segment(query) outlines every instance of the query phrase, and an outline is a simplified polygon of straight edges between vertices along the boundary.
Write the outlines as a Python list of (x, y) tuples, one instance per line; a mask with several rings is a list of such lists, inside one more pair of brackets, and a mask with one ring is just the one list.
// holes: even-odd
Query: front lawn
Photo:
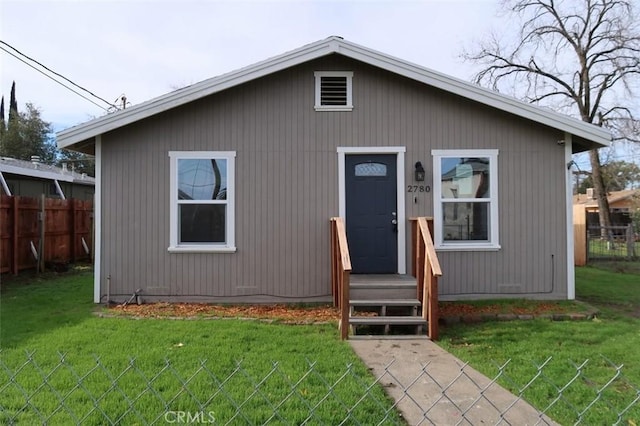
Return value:
[[(89, 272), (11, 283), (3, 282), (0, 303), (0, 423), (41, 424), (62, 424), (77, 423), (101, 425), (106, 423), (141, 424), (166, 421), (164, 415), (185, 412), (202, 419), (210, 415), (223, 424), (229, 421), (234, 424), (261, 424), (276, 412), (275, 423), (301, 423), (311, 415), (310, 423), (337, 424), (347, 417), (348, 408), (356, 406), (351, 414), (361, 424), (379, 423), (392, 404), (379, 387), (374, 387), (363, 401), (358, 402), (373, 379), (346, 343), (339, 340), (335, 324), (317, 325), (295, 325), (271, 324), (255, 320), (213, 319), (172, 320), (164, 319), (100, 318), (93, 313), (96, 308), (92, 303), (92, 276)], [(400, 418), (392, 411), (387, 422), (393, 424), (400, 423)]]
[[(632, 402), (640, 385), (640, 320), (635, 316), (640, 308), (640, 275), (618, 273), (587, 267), (576, 270), (576, 286), (577, 298), (587, 301), (601, 310), (602, 314), (591, 321), (561, 321), (539, 320), (450, 325), (442, 329), (441, 346), (493, 379), (498, 373), (497, 365), (510, 361), (500, 382), (517, 394), (538, 371), (536, 367), (552, 357), (548, 365), (541, 370), (542, 374), (522, 395), (538, 409), (544, 409), (561, 395), (547, 414), (562, 424), (573, 424), (578, 420), (580, 412), (597, 398), (598, 391), (617, 373), (613, 365), (625, 365), (621, 370), (623, 377), (610, 385), (602, 392), (601, 399), (592, 406), (582, 419), (582, 424), (613, 424), (617, 419), (617, 414)], [(635, 425), (640, 419), (640, 407), (637, 403), (623, 418)], [(558, 391), (576, 375), (580, 376), (567, 390)], [(587, 360), (587, 364), (579, 372), (577, 367)]]

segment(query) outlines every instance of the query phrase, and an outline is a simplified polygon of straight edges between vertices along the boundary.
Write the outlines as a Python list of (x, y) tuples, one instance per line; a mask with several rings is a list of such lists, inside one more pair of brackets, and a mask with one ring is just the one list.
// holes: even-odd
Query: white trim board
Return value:
[(398, 257), (398, 274), (406, 274), (406, 234), (407, 230), (406, 221), (406, 210), (404, 193), (405, 181), (405, 157), (406, 147), (400, 146), (393, 146), (389, 147), (337, 147), (338, 161), (338, 186), (339, 208), (339, 216), (346, 222), (346, 183), (345, 158), (347, 154), (396, 154), (397, 190), (397, 197), (396, 201), (397, 207), (398, 233), (397, 231)]
[[(95, 181), (94, 204), (94, 289), (94, 303), (100, 303), (101, 299), (101, 290), (102, 252), (101, 248), (102, 234), (102, 212), (101, 208), (102, 202), (101, 198), (102, 196), (102, 139), (99, 134), (95, 139)], [(110, 300), (106, 300), (107, 305)]]
[(574, 245), (573, 206), (573, 177), (571, 168), (572, 154), (572, 137), (570, 133), (565, 133), (564, 145), (565, 153), (565, 160), (564, 164), (566, 168), (565, 173), (566, 216), (567, 236), (566, 250), (567, 274), (567, 300), (575, 300), (575, 282)]
[(577, 119), (526, 103), (470, 83), (344, 40), (340, 37), (333, 36), (226, 74), (203, 81), (117, 112), (62, 131), (57, 134), (57, 143), (60, 148), (69, 147), (104, 133), (224, 90), (321, 57), (336, 53), (466, 98), (569, 133), (603, 146), (609, 146), (611, 139), (611, 133), (603, 128)]

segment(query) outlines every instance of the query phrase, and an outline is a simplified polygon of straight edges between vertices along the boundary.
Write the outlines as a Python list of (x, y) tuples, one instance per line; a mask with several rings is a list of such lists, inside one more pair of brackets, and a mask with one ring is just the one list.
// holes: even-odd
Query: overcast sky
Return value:
[[(461, 61), (460, 55), (464, 47), (471, 47), (493, 30), (500, 33), (509, 23), (500, 17), (499, 0), (422, 0), (418, 1), (386, 0), (228, 1), (213, 0), (185, 1), (118, 0), (104, 1), (92, 0), (58, 1), (0, 0), (0, 40), (110, 102), (114, 102), (124, 93), (132, 106), (187, 85), (237, 69), (333, 35), (339, 35), (350, 41), (468, 81), (474, 73), (474, 65)], [(105, 111), (61, 86), (4, 52), (0, 50), (0, 92), (4, 97), (7, 111), (12, 80), (16, 82), (19, 108), (29, 101), (41, 111), (43, 119), (53, 124), (54, 130), (58, 131), (103, 115)], [(582, 168), (588, 167), (586, 157), (578, 159)]]
[[(133, 105), (182, 87), (245, 66), (333, 35), (466, 80), (470, 79), (473, 69), (458, 58), (463, 46), (486, 34), (495, 19), (498, 0), (348, 1), (105, 1), (2, 1), (0, 5), (0, 39), (55, 71), (111, 102), (124, 93)], [(43, 118), (59, 130), (88, 120), (105, 112), (0, 50), (1, 77), (0, 88), (7, 106), (12, 81), (16, 81), (19, 107), (30, 101), (41, 110)]]

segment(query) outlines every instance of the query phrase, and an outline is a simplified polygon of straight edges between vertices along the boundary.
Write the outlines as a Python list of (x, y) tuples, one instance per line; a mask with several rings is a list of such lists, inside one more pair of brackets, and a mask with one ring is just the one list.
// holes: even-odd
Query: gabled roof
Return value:
[(5, 173), (35, 178), (60, 181), (95, 186), (95, 179), (85, 174), (78, 173), (70, 170), (66, 170), (62, 168), (37, 162), (32, 162), (6, 157), (0, 157), (0, 173)]
[(478, 86), (347, 41), (336, 35), (328, 38), (235, 71), (197, 83), (137, 105), (65, 130), (57, 134), (58, 147), (65, 148), (88, 141), (92, 138), (104, 133), (224, 90), (273, 73), (328, 55), (336, 53), (429, 85), (434, 87), (563, 131), (573, 135), (595, 146), (608, 146), (611, 140), (611, 134), (603, 128), (545, 109), (535, 106)]

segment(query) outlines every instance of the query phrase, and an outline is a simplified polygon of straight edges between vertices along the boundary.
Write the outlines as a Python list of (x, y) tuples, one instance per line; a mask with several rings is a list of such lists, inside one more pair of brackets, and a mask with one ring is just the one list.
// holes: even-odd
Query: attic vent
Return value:
[(353, 109), (352, 98), (352, 81), (353, 73), (344, 71), (332, 71), (328, 72), (315, 72), (315, 109), (318, 111), (350, 111)]
[(321, 77), (321, 106), (343, 106), (347, 105), (347, 77)]

